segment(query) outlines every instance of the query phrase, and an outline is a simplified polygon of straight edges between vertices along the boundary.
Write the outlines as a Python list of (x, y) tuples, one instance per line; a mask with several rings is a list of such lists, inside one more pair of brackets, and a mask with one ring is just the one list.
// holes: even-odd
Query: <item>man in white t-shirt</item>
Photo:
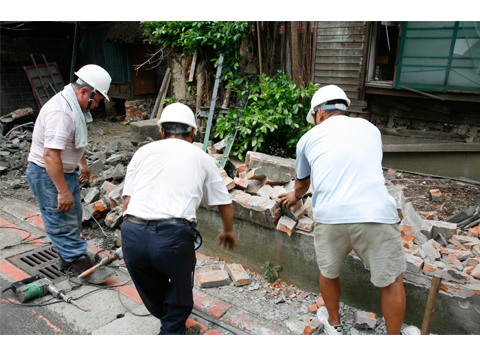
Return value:
[(123, 209), (124, 221), (122, 225), (122, 248), (126, 265), (137, 290), (145, 305), (152, 315), (161, 320), (160, 334), (169, 335), (199, 334), (199, 327), (186, 327), (185, 323), (191, 313), (193, 306), (193, 275), (196, 261), (195, 250), (199, 245), (200, 235), (196, 229), (196, 211), (202, 201), (207, 206), (217, 206), (223, 223), (223, 229), (219, 235), (219, 243), (231, 249), (238, 246), (233, 227), (234, 211), (230, 195), (216, 165), (211, 157), (193, 144), (196, 128), (195, 118), (191, 109), (184, 104), (176, 103), (167, 106), (163, 111), (159, 123), (163, 140), (150, 143), (137, 150), (128, 166), (123, 193), (124, 201)]
[[(87, 110), (95, 108), (105, 96), (108, 100), (107, 93), (110, 86), (111, 78), (106, 70), (96, 65), (90, 64), (83, 67), (75, 73), (78, 77), (76, 82), (68, 85), (60, 92), (53, 97), (42, 107), (36, 120), (32, 138), (32, 144), (28, 159), (27, 180), (39, 205), (46, 230), (60, 256), (59, 265), (64, 272), (70, 269), (78, 275), (94, 265), (86, 252), (87, 244), (80, 236), (82, 223), (82, 210), (79, 182), (87, 182), (91, 176), (83, 150), (88, 143), (88, 136), (86, 124), (92, 117)], [(98, 284), (108, 279), (113, 272), (100, 269), (83, 278), (88, 282)], [(79, 166), (80, 176), (74, 170)]]
[[(297, 147), (295, 191), (281, 196), (280, 205), (287, 208), (298, 202), (305, 194), (311, 185), (313, 192), (312, 201), (315, 224), (315, 251), (320, 272), (319, 279), (320, 290), (325, 302), (325, 307), (321, 307), (317, 313), (326, 333), (332, 335), (343, 335), (339, 309), (340, 285), (339, 279), (340, 271), (345, 258), (353, 249), (370, 270), (372, 283), (376, 286), (382, 288), (382, 310), (388, 334), (400, 334), (406, 307), (406, 299), (402, 274), (406, 268), (406, 264), (402, 241), (398, 226), (399, 219), (394, 199), (390, 196), (385, 185), (381, 163), (383, 154), (380, 130), (365, 119), (346, 117), (346, 111), (350, 102), (343, 90), (333, 84), (321, 88), (313, 96), (307, 121), (316, 125), (299, 140)], [(403, 329), (404, 333), (419, 333), (418, 329), (414, 327), (409, 329)]]

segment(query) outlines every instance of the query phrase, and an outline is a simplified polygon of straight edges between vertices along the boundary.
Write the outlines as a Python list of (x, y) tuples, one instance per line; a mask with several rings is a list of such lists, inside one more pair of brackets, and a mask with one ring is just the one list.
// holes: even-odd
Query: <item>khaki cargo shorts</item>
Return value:
[(341, 268), (345, 258), (353, 249), (356, 255), (361, 259), (371, 272), (371, 282), (378, 287), (384, 287), (390, 285), (402, 273), (406, 270), (406, 263), (402, 240), (398, 224), (361, 223), (345, 224), (322, 224), (316, 222), (314, 243), (318, 267), (322, 275), (327, 278), (332, 279), (339, 277)]

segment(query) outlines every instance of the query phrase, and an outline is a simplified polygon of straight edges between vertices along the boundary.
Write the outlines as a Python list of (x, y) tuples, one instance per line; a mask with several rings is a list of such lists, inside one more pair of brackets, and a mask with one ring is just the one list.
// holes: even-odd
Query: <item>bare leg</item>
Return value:
[(406, 308), (406, 297), (404, 287), (402, 274), (400, 274), (392, 284), (382, 288), (382, 294), (381, 301), (382, 311), (386, 321), (387, 333), (390, 335), (399, 335), (402, 327)]
[(329, 322), (332, 326), (341, 324), (340, 320), (339, 309), (340, 285), (339, 278), (331, 279), (327, 278), (320, 274), (319, 279), (320, 292), (321, 292), (324, 301), (329, 315)]

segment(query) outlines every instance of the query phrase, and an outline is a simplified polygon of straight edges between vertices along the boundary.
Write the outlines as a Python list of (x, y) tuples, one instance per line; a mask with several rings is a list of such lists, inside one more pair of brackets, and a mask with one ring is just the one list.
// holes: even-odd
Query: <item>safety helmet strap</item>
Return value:
[(91, 106), (91, 105), (93, 102), (94, 97), (96, 93), (96, 89), (93, 89), (93, 92), (92, 90), (90, 96), (86, 110), (89, 110)]

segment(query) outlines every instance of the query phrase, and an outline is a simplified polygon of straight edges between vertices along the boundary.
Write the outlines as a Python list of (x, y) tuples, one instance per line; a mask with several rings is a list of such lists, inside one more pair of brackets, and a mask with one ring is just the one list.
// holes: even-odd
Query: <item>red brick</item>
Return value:
[(241, 190), (245, 190), (248, 184), (248, 182), (244, 179), (238, 178), (240, 177), (235, 177), (234, 182), (235, 188), (237, 188)]
[(316, 304), (312, 304), (309, 308), (308, 310), (313, 313), (317, 313), (315, 312), (319, 309), (318, 308)]
[(431, 189), (429, 192), (430, 199), (437, 202), (441, 202), (442, 200), (442, 193), (437, 189)]
[(316, 304), (319, 309), (320, 307), (325, 306), (325, 304), (322, 296), (319, 296), (316, 300)]
[(233, 190), (231, 189), (235, 188), (235, 183), (232, 178), (227, 177), (223, 179), (227, 188), (227, 190)]
[(194, 305), (201, 310), (209, 313), (217, 319), (223, 316), (232, 306), (228, 304), (220, 302), (204, 297), (193, 294)]
[(287, 233), (290, 237), (296, 225), (296, 222), (288, 217), (286, 216), (281, 216), (278, 222), (277, 226), (277, 230)]
[(478, 265), (474, 268), (470, 274), (472, 276), (477, 277), (475, 278), (480, 279), (480, 264)]
[(314, 228), (314, 224), (315, 222), (311, 219), (305, 216), (301, 218), (300, 218), (297, 224), (296, 228), (299, 230), (305, 231), (308, 232), (312, 232)]

